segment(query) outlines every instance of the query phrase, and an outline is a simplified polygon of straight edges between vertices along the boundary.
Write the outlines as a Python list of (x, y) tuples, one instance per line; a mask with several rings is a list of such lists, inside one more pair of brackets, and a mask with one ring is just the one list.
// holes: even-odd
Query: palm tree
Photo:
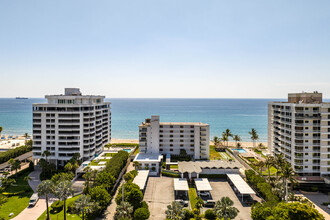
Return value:
[(264, 162), (260, 160), (261, 161), (257, 161), (255, 164), (256, 168), (257, 166), (257, 170), (261, 176), (262, 174), (262, 170), (265, 165), (265, 163)]
[(214, 210), (214, 212), (219, 219), (229, 220), (230, 219), (234, 219), (237, 215), (239, 211), (237, 208), (233, 207), (232, 207), (234, 203), (229, 197), (222, 197), (221, 200), (218, 200), (215, 205)]
[(281, 180), (282, 178), (285, 183), (285, 198), (286, 204), (288, 201), (288, 195), (289, 197), (288, 188), (288, 183), (291, 182), (291, 183), (296, 182), (295, 178), (294, 178), (296, 174), (291, 165), (292, 164), (287, 163), (286, 162), (284, 166), (283, 166), (281, 171), (282, 173)]
[(281, 168), (282, 168), (286, 161), (284, 157), (284, 154), (282, 153), (278, 154), (275, 154), (273, 164), (274, 166), (277, 170), (276, 174), (276, 178), (278, 178), (278, 174), (281, 172)]
[(268, 177), (270, 181), (270, 169), (274, 163), (274, 159), (273, 156), (266, 156), (265, 165), (267, 167), (268, 171)]
[(167, 210), (165, 211), (166, 217), (166, 219), (177, 220), (182, 220), (184, 218), (185, 214), (184, 210), (183, 209), (183, 204), (182, 206), (179, 202), (175, 202), (175, 201), (171, 203), (173, 204), (167, 206)]
[(53, 182), (50, 180), (43, 180), (37, 187), (37, 191), (39, 196), (41, 196), (45, 195), (46, 200), (47, 214), (47, 220), (49, 220), (49, 213), (48, 196), (49, 194), (54, 193), (55, 186)]
[(195, 207), (198, 211), (199, 212), (201, 211), (199, 210), (203, 207), (204, 203), (203, 199), (201, 197), (197, 197), (196, 200)]
[(228, 147), (228, 140), (229, 140), (227, 135), (224, 133), (222, 135), (221, 141), (226, 142), (226, 146)]
[(253, 128), (252, 127), (251, 131), (249, 131), (250, 136), (251, 134), (251, 139), (253, 142), (253, 146), (255, 149), (255, 143), (259, 138), (259, 137), (256, 130)]
[(17, 173), (18, 169), (22, 168), (21, 167), (21, 162), (19, 160), (15, 160), (12, 158), (7, 162), (9, 163), (11, 167), (11, 171), (15, 170), (16, 172), (15, 172), (16, 178), (17, 180)]
[(140, 166), (140, 163), (138, 161), (134, 161), (133, 163), (133, 167), (134, 166), (136, 170), (138, 170)]
[(26, 176), (23, 178), (25, 179), (23, 180), (29, 182), (27, 181), (32, 180), (32, 177), (31, 176)]
[(0, 135), (3, 130), (3, 127), (1, 125), (0, 128)]
[(214, 136), (212, 142), (213, 140), (213, 142), (215, 146), (215, 149), (220, 143), (220, 138), (216, 136)]
[(25, 139), (27, 139), (29, 136), (29, 134), (27, 133), (24, 134)]
[(92, 202), (91, 201), (91, 197), (88, 195), (82, 195), (75, 201), (74, 206), (75, 210), (79, 213), (77, 214), (82, 214), (82, 220), (84, 220), (85, 216), (85, 213), (89, 213), (93, 212), (94, 203)]
[(234, 134), (233, 139), (236, 143), (236, 147), (238, 147), (238, 143), (242, 140), (241, 139), (239, 135), (235, 135)]
[(47, 150), (45, 150), (42, 154), (42, 156), (46, 158), (46, 162), (48, 163), (48, 157), (52, 154)]
[(227, 148), (228, 146), (229, 137), (232, 137), (233, 135), (230, 130), (231, 129), (226, 129), (225, 132), (222, 133), (223, 138), (225, 135), (227, 138), (227, 142), (226, 140), (227, 144)]
[(66, 180), (65, 181), (61, 181), (56, 187), (54, 193), (55, 196), (60, 200), (64, 202), (64, 220), (66, 220), (66, 200), (71, 196), (73, 196), (74, 192), (74, 190), (72, 188), (72, 183), (70, 181)]
[(133, 211), (133, 206), (129, 205), (131, 204), (127, 202), (121, 202), (120, 205), (117, 206), (116, 210), (115, 219), (131, 219)]

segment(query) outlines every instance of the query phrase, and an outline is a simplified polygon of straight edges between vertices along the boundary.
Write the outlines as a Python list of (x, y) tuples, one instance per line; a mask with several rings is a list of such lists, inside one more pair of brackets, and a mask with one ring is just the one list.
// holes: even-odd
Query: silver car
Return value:
[(31, 197), (29, 203), (29, 207), (34, 207), (38, 200), (39, 200), (38, 193), (34, 193)]

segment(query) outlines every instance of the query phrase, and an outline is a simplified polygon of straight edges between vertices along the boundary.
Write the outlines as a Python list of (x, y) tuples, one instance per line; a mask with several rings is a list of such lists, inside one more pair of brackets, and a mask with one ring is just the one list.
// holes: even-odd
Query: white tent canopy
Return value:
[(133, 183), (137, 184), (140, 188), (142, 190), (144, 189), (148, 178), (149, 172), (149, 170), (139, 170), (138, 173), (138, 175), (134, 178)]
[(199, 191), (211, 191), (212, 189), (211, 184), (210, 186), (209, 182), (207, 178), (196, 178), (195, 180), (195, 184), (198, 192)]
[(240, 193), (241, 194), (256, 194), (253, 190), (244, 180), (239, 174), (227, 174), (227, 175), (230, 180), (234, 185)]
[(174, 181), (174, 190), (177, 191), (189, 191), (189, 189), (188, 184), (186, 179), (182, 178), (175, 178)]

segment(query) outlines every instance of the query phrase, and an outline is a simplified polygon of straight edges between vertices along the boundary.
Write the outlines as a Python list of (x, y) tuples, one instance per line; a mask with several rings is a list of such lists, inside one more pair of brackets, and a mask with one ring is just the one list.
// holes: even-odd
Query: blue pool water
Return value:
[(238, 151), (240, 153), (246, 153), (247, 151), (243, 149), (233, 149), (231, 150)]
[(129, 153), (131, 152), (131, 149), (123, 149), (123, 151), (125, 151)]

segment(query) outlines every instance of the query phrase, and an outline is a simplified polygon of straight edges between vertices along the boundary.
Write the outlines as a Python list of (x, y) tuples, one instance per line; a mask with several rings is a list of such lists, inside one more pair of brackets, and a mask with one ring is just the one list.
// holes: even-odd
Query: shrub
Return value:
[(64, 203), (65, 202), (61, 201), (58, 200), (54, 202), (51, 206), (52, 210), (51, 208), (51, 213), (54, 214), (59, 212), (62, 211), (64, 204)]
[(133, 170), (129, 172), (129, 173), (133, 175), (133, 179), (134, 178), (137, 176), (138, 172), (137, 170)]
[(194, 218), (194, 213), (188, 209), (184, 209), (184, 218), (182, 219), (187, 220), (191, 220), (189, 219)]
[(75, 213), (75, 208), (74, 203), (67, 206), (67, 212), (73, 214)]
[(29, 164), (29, 169), (30, 171), (34, 171), (34, 164), (31, 160)]
[(102, 209), (107, 207), (111, 199), (111, 197), (109, 193), (107, 191), (103, 186), (97, 186), (91, 189), (89, 194), (91, 197), (91, 201), (98, 202)]
[(153, 172), (154, 171), (157, 169), (154, 167), (151, 168)]
[(164, 176), (176, 178), (180, 178), (181, 177), (179, 173), (177, 172), (170, 171), (162, 170), (162, 176)]
[(147, 220), (149, 218), (150, 214), (149, 210), (145, 208), (139, 208), (135, 210), (134, 215), (134, 219), (137, 220)]
[(134, 177), (133, 176), (131, 173), (126, 173), (124, 176), (124, 180), (127, 182), (132, 181)]
[(205, 211), (205, 215), (204, 213), (206, 219), (212, 220), (216, 219), (216, 216), (214, 212), (212, 211), (214, 210), (209, 209)]

